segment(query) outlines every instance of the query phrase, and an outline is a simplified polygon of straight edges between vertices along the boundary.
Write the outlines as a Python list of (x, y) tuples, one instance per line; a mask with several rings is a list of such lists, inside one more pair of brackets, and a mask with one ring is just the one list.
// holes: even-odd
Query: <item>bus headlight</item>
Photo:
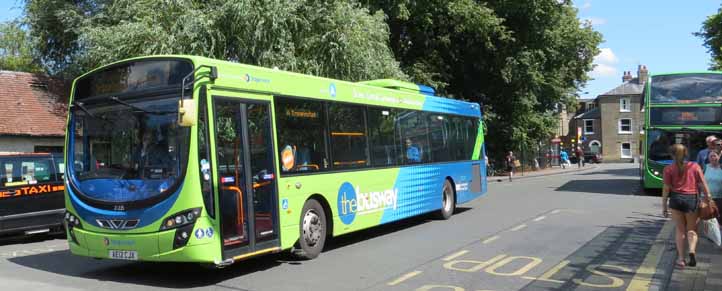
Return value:
[(658, 171), (654, 170), (653, 172), (654, 176), (655, 176), (659, 177), (660, 175), (660, 173)]
[(193, 225), (199, 216), (201, 212), (201, 208), (194, 208), (179, 212), (164, 219), (162, 224), (160, 228), (161, 231), (166, 230), (177, 228), (188, 225)]
[(64, 217), (64, 223), (71, 240), (76, 244), (79, 245), (79, 243), (76, 237), (74, 232), (74, 228), (77, 228), (82, 229), (82, 224), (80, 219), (76, 216), (68, 211), (66, 211)]

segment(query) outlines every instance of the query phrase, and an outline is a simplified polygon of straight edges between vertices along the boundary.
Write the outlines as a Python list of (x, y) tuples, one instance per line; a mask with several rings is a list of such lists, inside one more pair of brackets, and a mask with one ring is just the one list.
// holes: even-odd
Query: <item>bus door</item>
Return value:
[(215, 169), (218, 181), (218, 197), (223, 253), (225, 259), (231, 258), (280, 246), (277, 207), (278, 203), (272, 134), (270, 103), (215, 96), (213, 100), (216, 155)]
[(26, 156), (0, 156), (0, 223), (2, 223), (2, 231), (24, 230), (34, 232), (46, 232), (58, 227), (61, 223), (64, 210), (63, 184), (62, 177), (57, 174), (56, 166), (50, 155), (30, 155)]

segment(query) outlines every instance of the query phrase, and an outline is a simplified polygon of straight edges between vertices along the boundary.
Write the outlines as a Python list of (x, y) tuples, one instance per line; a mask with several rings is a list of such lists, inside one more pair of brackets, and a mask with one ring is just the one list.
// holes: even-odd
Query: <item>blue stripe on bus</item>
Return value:
[(433, 96), (426, 96), (422, 111), (430, 111), (442, 113), (455, 114), (476, 117), (481, 117), (479, 104), (473, 103), (464, 102), (456, 100), (445, 98)]
[(147, 226), (163, 218), (171, 208), (179, 196), (183, 185), (180, 186), (176, 192), (162, 201), (148, 208), (125, 211), (116, 211), (100, 209), (87, 204), (80, 200), (73, 191), (71, 187), (66, 187), (68, 193), (72, 204), (77, 213), (84, 222), (93, 224), (97, 228), (96, 219), (139, 219), (139, 223), (136, 228)]
[[(442, 191), (445, 177), (450, 176), (457, 187), (466, 185), (457, 191), (457, 204), (465, 203), (482, 195), (486, 190), (485, 167), (482, 161), (476, 162), (465, 162), (436, 165), (412, 166), (401, 168), (394, 186), (399, 191), (397, 199), (397, 209), (386, 209), (379, 223), (385, 223), (441, 209), (442, 205)], [(481, 192), (471, 192), (472, 174), (472, 164), (480, 164)]]

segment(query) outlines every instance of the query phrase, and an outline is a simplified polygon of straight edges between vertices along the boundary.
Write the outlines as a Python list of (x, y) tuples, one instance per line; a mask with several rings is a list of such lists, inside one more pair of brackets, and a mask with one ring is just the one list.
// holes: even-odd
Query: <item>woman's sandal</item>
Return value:
[(676, 260), (676, 264), (675, 262), (676, 267), (680, 268), (684, 268), (686, 265), (685, 260), (683, 259), (680, 259)]

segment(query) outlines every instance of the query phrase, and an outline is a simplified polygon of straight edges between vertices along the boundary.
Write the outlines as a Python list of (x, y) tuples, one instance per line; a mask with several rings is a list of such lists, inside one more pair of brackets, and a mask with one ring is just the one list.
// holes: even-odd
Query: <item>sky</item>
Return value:
[[(716, 13), (721, 6), (722, 1), (708, 0), (692, 0), (688, 1), (666, 0), (574, 0), (574, 4), (577, 8), (579, 18), (584, 21), (591, 21), (595, 30), (602, 33), (604, 41), (599, 45), (601, 52), (595, 58), (596, 68), (588, 74), (592, 79), (578, 93), (581, 98), (593, 98), (614, 88), (622, 83), (621, 79), (624, 71), (631, 71), (633, 76), (637, 76), (638, 65), (646, 65), (650, 73), (707, 70), (712, 57), (703, 45), (703, 40), (692, 34), (701, 30), (702, 22), (709, 16)], [(24, 0), (0, 0), (0, 21), (7, 21), (19, 17)]]
[(17, 0), (0, 0), (0, 22), (2, 22), (14, 19), (21, 15), (22, 11), (21, 7), (25, 1)]
[(711, 55), (703, 45), (703, 39), (692, 34), (701, 30), (702, 24), (707, 17), (716, 13), (721, 6), (722, 1), (703, 0), (680, 1), (676, 0), (574, 0), (580, 19), (591, 21), (595, 30), (601, 32), (604, 40), (599, 47), (601, 51), (595, 58), (596, 68), (589, 74), (593, 79), (578, 93), (581, 98), (594, 98), (622, 84), (623, 71), (631, 71), (636, 78), (639, 65), (645, 65), (651, 74), (655, 73), (708, 70), (711, 60)]

